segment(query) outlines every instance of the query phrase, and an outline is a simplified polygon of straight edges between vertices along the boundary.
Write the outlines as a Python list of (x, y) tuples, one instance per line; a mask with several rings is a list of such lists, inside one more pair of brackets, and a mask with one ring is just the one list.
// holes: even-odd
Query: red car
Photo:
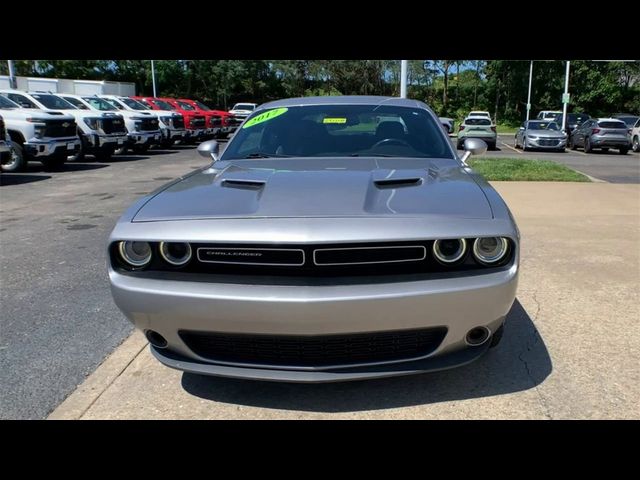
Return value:
[(207, 129), (205, 116), (194, 111), (189, 110), (185, 110), (176, 105), (173, 99), (164, 98), (132, 96), (132, 98), (141, 102), (154, 110), (174, 111), (183, 115), (185, 126), (187, 130), (187, 135), (185, 138), (187, 142), (198, 140), (204, 140), (206, 136), (211, 135), (211, 132)]
[(235, 131), (242, 122), (243, 119), (238, 118), (229, 113), (224, 111), (211, 109), (206, 105), (201, 102), (183, 98), (181, 98), (176, 100), (185, 107), (190, 106), (195, 109), (196, 112), (200, 112), (206, 114), (218, 115), (221, 119), (220, 130), (214, 135), (219, 138), (225, 138)]

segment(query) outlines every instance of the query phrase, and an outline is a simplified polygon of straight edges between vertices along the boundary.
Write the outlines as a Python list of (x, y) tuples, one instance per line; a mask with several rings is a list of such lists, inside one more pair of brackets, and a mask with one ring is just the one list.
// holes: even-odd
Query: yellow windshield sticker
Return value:
[(252, 118), (245, 123), (242, 128), (249, 128), (253, 126), (273, 119), (287, 112), (289, 108), (277, 108), (265, 112), (258, 115)]
[(346, 118), (333, 118), (327, 117), (323, 119), (323, 123), (326, 124), (345, 124), (347, 120)]

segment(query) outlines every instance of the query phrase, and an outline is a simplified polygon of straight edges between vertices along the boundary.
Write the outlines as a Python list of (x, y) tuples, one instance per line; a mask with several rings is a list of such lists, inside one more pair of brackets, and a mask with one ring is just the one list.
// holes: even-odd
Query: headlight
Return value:
[(537, 136), (533, 135), (527, 135), (528, 140), (529, 139), (536, 140), (539, 138)]
[(442, 240), (436, 240), (433, 245), (433, 254), (438, 261), (445, 264), (451, 264), (456, 262), (463, 258), (467, 250), (466, 239), (444, 239)]
[(43, 124), (39, 124), (34, 126), (34, 134), (35, 138), (39, 139), (43, 138), (45, 133), (46, 127), (47, 126)]
[(152, 254), (151, 248), (148, 242), (130, 241), (121, 241), (118, 246), (118, 250), (122, 259), (131, 266), (136, 267), (140, 267), (144, 266), (150, 262)]
[(175, 266), (182, 266), (189, 262), (192, 255), (192, 251), (189, 243), (173, 242), (160, 242), (160, 253), (163, 259), (168, 263)]
[(506, 238), (502, 237), (489, 237), (485, 238), (479, 238), (474, 241), (473, 250), (474, 257), (482, 264), (495, 264), (504, 258), (508, 250), (509, 244)]
[(172, 117), (168, 116), (166, 117), (160, 117), (160, 119), (164, 125), (171, 127)]
[(84, 118), (83, 120), (86, 125), (91, 129), (93, 130), (97, 130), (98, 128), (98, 119), (94, 118)]
[(135, 131), (140, 131), (141, 123), (141, 121), (135, 121), (134, 126)]

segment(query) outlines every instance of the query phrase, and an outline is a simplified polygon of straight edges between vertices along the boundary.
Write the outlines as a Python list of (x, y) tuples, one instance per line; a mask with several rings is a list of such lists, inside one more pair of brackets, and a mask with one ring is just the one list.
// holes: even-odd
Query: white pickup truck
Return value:
[(3, 118), (6, 130), (10, 137), (11, 141), (12, 154), (8, 161), (2, 164), (2, 171), (9, 172), (15, 172), (25, 169), (29, 160), (38, 160), (47, 168), (55, 168), (61, 166), (67, 160), (67, 156), (75, 154), (80, 151), (80, 140), (77, 134), (77, 126), (74, 117), (60, 112), (26, 109), (21, 107), (4, 96), (0, 94), (0, 112)]
[(56, 94), (45, 92), (25, 92), (5, 90), (0, 93), (26, 108), (37, 108), (42, 110), (59, 111), (71, 115), (75, 118), (78, 129), (78, 135), (81, 141), (80, 151), (70, 156), (67, 160), (80, 161), (88, 154), (92, 155), (98, 160), (107, 162), (116, 149), (122, 147), (126, 139), (126, 130), (122, 116), (115, 113), (97, 113), (80, 110)]
[[(147, 115), (155, 118), (159, 132), (159, 136), (152, 142), (145, 143), (141, 144), (137, 141), (132, 148), (135, 153), (143, 153), (153, 144), (167, 145), (170, 140), (172, 144), (174, 140), (184, 138), (186, 133), (183, 116), (180, 114), (172, 111), (158, 110), (151, 110), (146, 106), (138, 101), (131, 98), (115, 95), (98, 95), (98, 97), (106, 100), (114, 105), (121, 112), (127, 111), (135, 113), (139, 115)], [(143, 131), (141, 128), (134, 133)]]
[(6, 130), (3, 118), (0, 115), (0, 165), (7, 164), (10, 162), (12, 149), (11, 148), (11, 140), (9, 135)]

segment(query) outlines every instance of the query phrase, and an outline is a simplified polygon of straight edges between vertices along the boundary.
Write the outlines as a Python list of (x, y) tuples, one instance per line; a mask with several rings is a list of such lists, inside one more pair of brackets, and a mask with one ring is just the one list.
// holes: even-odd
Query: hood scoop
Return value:
[(403, 187), (417, 186), (422, 183), (422, 179), (418, 177), (413, 178), (395, 178), (389, 179), (379, 180), (373, 181), (377, 188), (384, 189), (393, 189)]
[(263, 188), (266, 182), (262, 180), (255, 180), (233, 179), (224, 179), (221, 183), (222, 188), (223, 187), (241, 189), (246, 189), (255, 190)]

